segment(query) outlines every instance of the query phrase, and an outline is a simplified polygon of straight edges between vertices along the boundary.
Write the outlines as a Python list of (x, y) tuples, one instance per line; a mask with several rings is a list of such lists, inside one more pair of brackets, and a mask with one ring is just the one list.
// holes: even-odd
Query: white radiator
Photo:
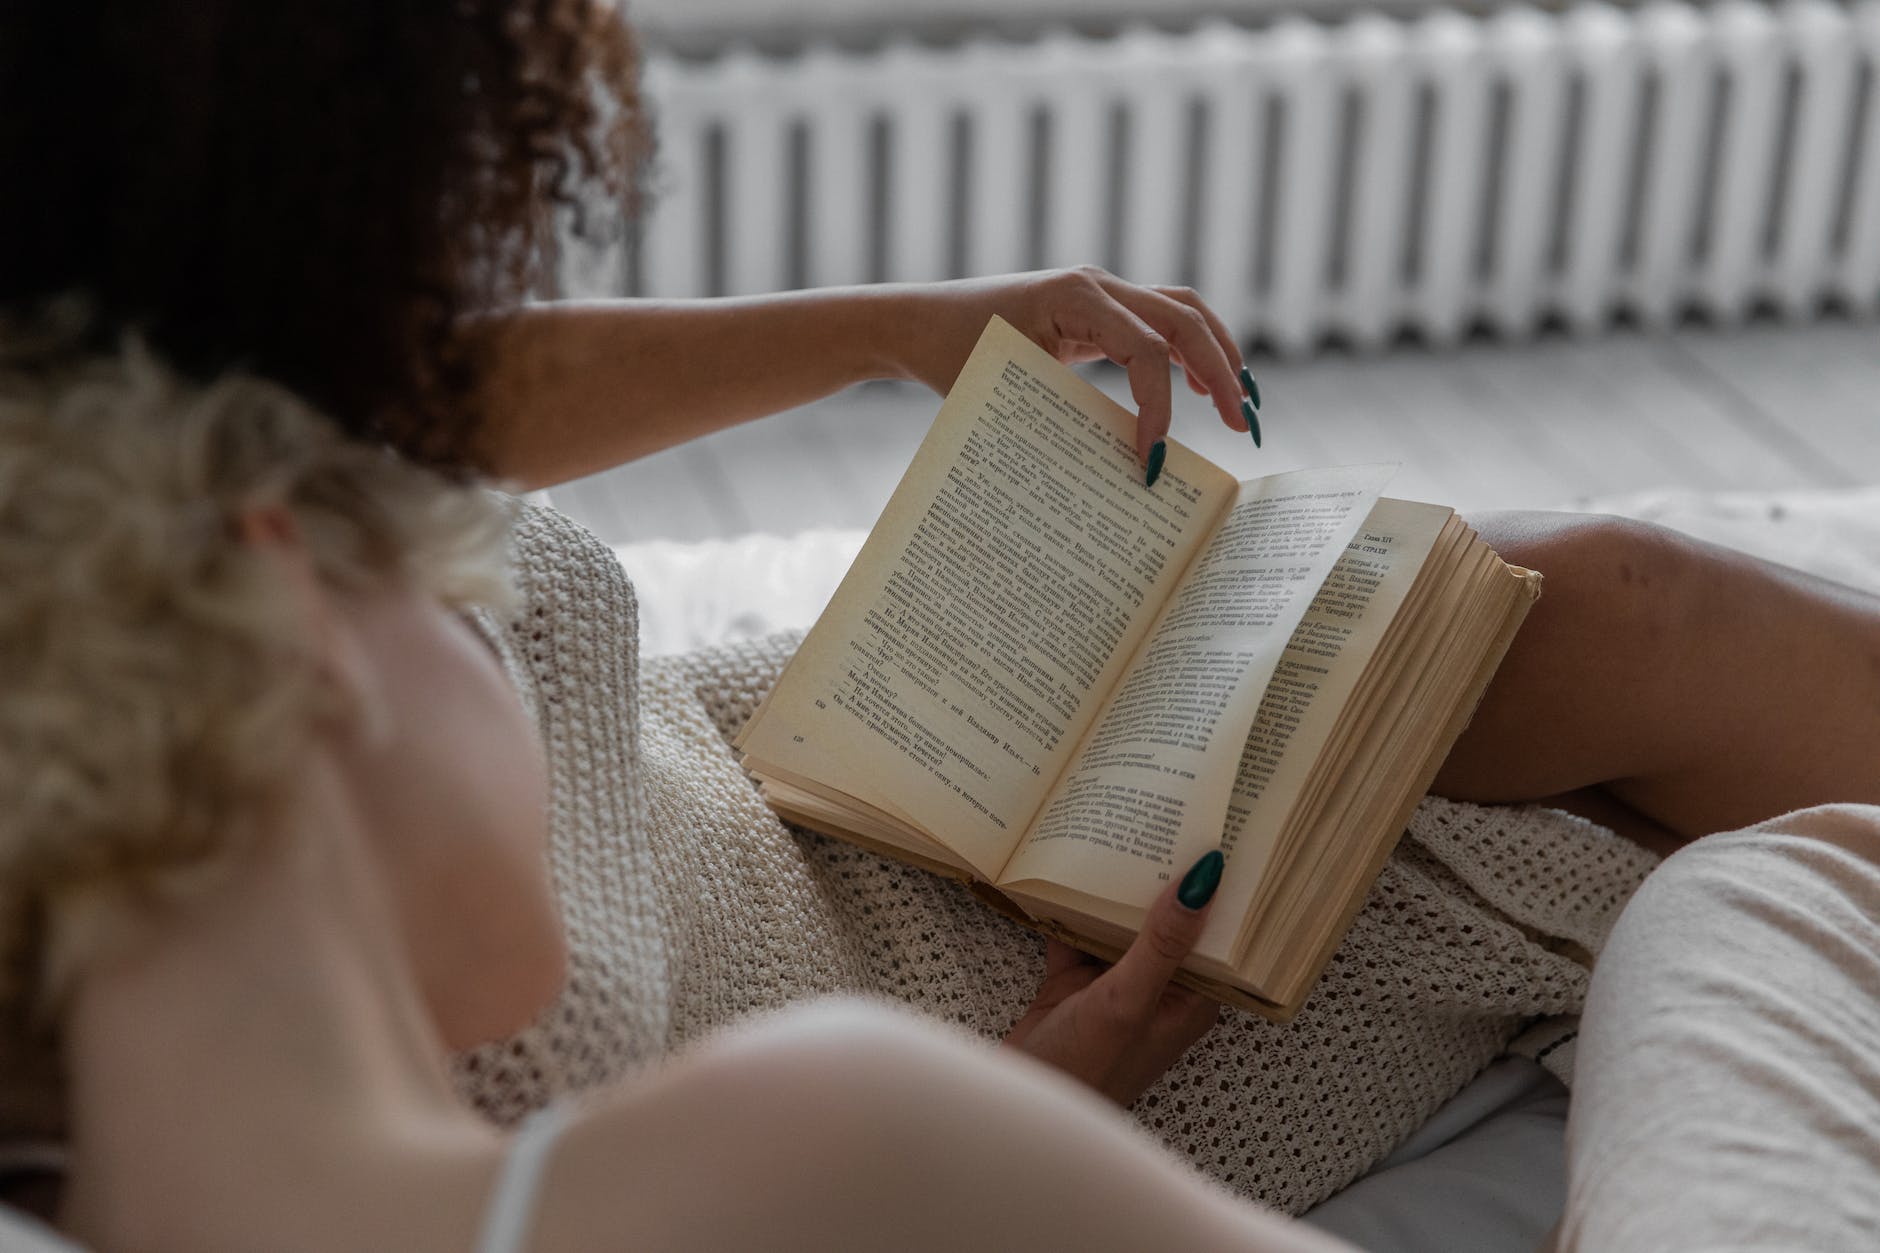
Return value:
[(1650, 326), (1694, 311), (1725, 322), (1765, 307), (1800, 318), (1831, 302), (1870, 316), (1880, 303), (1880, 3), (1730, 1), (1703, 8), (1662, 1), (1631, 10), (1586, 3), (1557, 14), (1516, 7), (1482, 19), (1441, 11), (1408, 21), (1369, 15), (1333, 26), (1292, 19), (1258, 31), (1229, 26), (931, 48), (909, 43), (866, 54), (819, 48), (785, 58), (736, 49), (705, 63), (654, 56), (646, 73), (661, 142), (655, 201), (627, 270), (630, 291), (663, 296), (747, 293), (874, 280), (921, 280), (1096, 261), (1136, 281), (1190, 283), (1249, 341), (1296, 353), (1332, 337), (1370, 349), (1407, 330), (1440, 344), (1478, 327), (1517, 337), (1552, 319), (1589, 331), (1624, 313)]

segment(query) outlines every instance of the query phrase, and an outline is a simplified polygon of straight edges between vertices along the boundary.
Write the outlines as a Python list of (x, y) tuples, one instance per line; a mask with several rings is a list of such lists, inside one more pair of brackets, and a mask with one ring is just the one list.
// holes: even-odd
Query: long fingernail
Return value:
[(1224, 866), (1224, 856), (1218, 848), (1203, 856), (1184, 877), (1177, 892), (1177, 899), (1182, 906), (1192, 911), (1200, 909), (1210, 901), (1219, 886)]
[(1262, 438), (1260, 425), (1257, 413), (1251, 401), (1242, 400), (1241, 405), (1241, 411), (1247, 423), (1253, 441), (1257, 448), (1261, 446)]
[(1240, 379), (1244, 390), (1254, 406), (1259, 407), (1262, 403), (1259, 389), (1257, 383), (1248, 368), (1243, 366), (1240, 371)]
[(1147, 463), (1145, 479), (1146, 486), (1153, 487), (1161, 474), (1166, 457), (1166, 441), (1159, 440), (1152, 446)]

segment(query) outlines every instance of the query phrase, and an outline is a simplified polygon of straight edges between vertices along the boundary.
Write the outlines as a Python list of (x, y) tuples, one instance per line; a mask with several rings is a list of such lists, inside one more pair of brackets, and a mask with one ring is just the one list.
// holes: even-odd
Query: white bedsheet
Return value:
[(689, 543), (662, 540), (617, 547), (616, 552), (635, 587), (640, 605), (640, 638), (643, 657), (668, 655), (788, 629), (806, 629), (820, 615), (863, 543), (864, 531), (820, 530), (788, 537), (756, 533), (735, 539)]
[(1528, 1058), (1504, 1057), (1493, 1064), (1440, 1108), (1430, 1120), (1373, 1170), (1305, 1215), (1306, 1221), (1376, 1253), (1498, 1253), (1537, 1249), (1561, 1214), (1565, 1199), (1565, 1132), (1569, 1091), (1549, 1072)]

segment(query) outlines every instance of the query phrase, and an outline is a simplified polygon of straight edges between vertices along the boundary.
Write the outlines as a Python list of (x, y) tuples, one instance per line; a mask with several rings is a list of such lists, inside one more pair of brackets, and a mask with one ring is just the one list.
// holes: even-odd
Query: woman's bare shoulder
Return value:
[(886, 1137), (895, 1114), (890, 1093), (904, 1094), (915, 1069), (968, 1051), (899, 1015), (859, 1003), (838, 1002), (778, 1017), (751, 1031), (735, 1033), (644, 1078), (592, 1099), (562, 1134), (541, 1190), (530, 1253), (587, 1250), (628, 1237), (649, 1247), (679, 1250), (761, 1245), (771, 1249), (827, 1247), (830, 1195), (879, 1192), (866, 1149)]

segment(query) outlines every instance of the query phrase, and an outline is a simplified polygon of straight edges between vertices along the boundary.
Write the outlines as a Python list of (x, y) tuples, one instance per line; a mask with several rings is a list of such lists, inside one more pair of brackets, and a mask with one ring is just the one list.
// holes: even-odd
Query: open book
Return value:
[(1227, 863), (1206, 931), (1180, 978), (1220, 999), (1283, 1019), (1302, 1003), (1478, 700), (1539, 589), (1539, 575), (1505, 564), (1448, 508), (1379, 498), (1392, 466), (1359, 466), (1295, 472), (1242, 482), (1171, 438), (1161, 478), (1149, 488), (1133, 454), (1134, 417), (1001, 320), (993, 319), (836, 595), (737, 742), (770, 805), (788, 820), (967, 882), (1012, 916), (1104, 957), (1125, 949), (1157, 893), (1211, 848), (1223, 848)]

